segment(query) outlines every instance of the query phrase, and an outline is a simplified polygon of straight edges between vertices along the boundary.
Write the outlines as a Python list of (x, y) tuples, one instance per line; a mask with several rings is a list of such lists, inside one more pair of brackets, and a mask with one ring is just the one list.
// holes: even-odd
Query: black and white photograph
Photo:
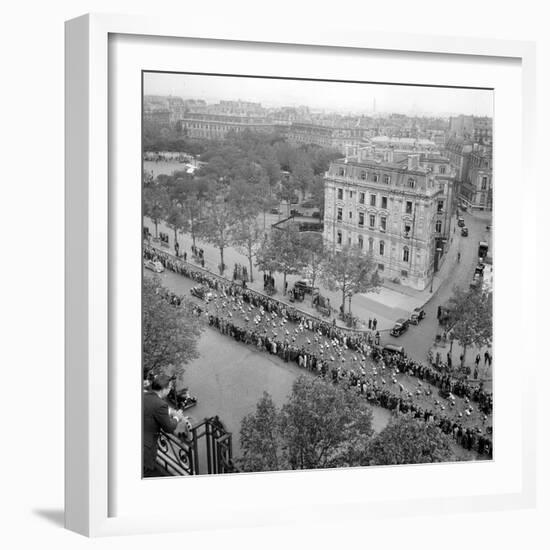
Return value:
[(493, 89), (477, 88), (228, 75), (142, 71), (142, 235), (142, 303), (143, 477), (202, 475), (480, 461), (493, 460), (493, 382), (496, 365), (493, 356)]

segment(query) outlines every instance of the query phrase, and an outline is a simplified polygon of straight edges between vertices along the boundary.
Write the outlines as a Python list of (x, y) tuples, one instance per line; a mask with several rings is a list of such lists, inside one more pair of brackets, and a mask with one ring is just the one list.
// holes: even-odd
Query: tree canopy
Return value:
[(241, 425), (241, 444), (243, 451), (242, 468), (246, 471), (257, 471), (261, 469), (309, 469), (366, 465), (368, 444), (372, 434), (372, 412), (366, 401), (357, 394), (346, 390), (321, 379), (302, 375), (294, 382), (291, 393), (281, 409), (277, 409), (269, 395), (265, 393), (257, 406), (256, 412), (246, 416)]
[(465, 351), (472, 346), (480, 347), (492, 344), (492, 294), (481, 288), (474, 288), (462, 289), (456, 286), (448, 304), (449, 310), (449, 321), (450, 337), (458, 341)]
[(373, 292), (377, 291), (380, 285), (380, 280), (377, 272), (377, 268), (371, 253), (366, 253), (358, 247), (345, 245), (340, 251), (336, 250), (328, 253), (324, 262), (321, 268), (321, 278), (326, 285), (331, 290), (339, 290), (342, 294), (342, 311), (345, 307), (345, 299), (349, 298), (351, 307), (351, 299), (355, 294), (360, 293)]
[(151, 370), (155, 374), (162, 372), (171, 376), (175, 375), (180, 378), (184, 371), (183, 365), (198, 357), (197, 345), (203, 328), (202, 322), (192, 311), (192, 303), (185, 300), (177, 307), (170, 304), (163, 297), (165, 290), (157, 277), (146, 276), (143, 281), (142, 302), (143, 322), (142, 326), (143, 342), (143, 374), (145, 378)]
[(272, 230), (269, 238), (264, 241), (257, 253), (257, 265), (261, 270), (269, 272), (278, 272), (283, 274), (285, 284), (287, 275), (299, 273), (304, 267), (307, 261), (305, 251), (301, 243), (301, 237), (297, 228), (292, 223), (285, 228)]
[(408, 417), (396, 417), (378, 434), (370, 441), (368, 452), (368, 465), (388, 465), (442, 462), (452, 460), (452, 439), (436, 425), (422, 420)]

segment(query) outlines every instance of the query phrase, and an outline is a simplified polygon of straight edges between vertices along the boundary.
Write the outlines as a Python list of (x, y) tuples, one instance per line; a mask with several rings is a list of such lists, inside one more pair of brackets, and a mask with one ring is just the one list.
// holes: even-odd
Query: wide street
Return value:
[[(195, 420), (217, 415), (222, 419), (227, 429), (234, 434), (234, 452), (238, 456), (240, 447), (238, 442), (241, 420), (246, 414), (253, 412), (264, 391), (268, 392), (279, 407), (283, 404), (290, 392), (293, 381), (300, 375), (310, 373), (292, 363), (286, 363), (277, 357), (258, 350), (254, 347), (245, 345), (223, 335), (217, 330), (207, 327), (201, 337), (199, 344), (200, 357), (186, 365), (184, 377), (185, 385), (190, 388), (190, 392), (199, 398), (199, 403), (187, 412)], [(190, 297), (189, 291), (195, 285), (194, 281), (168, 271), (159, 275), (163, 285), (173, 292)], [(390, 411), (380, 407), (373, 407), (373, 424), (376, 431), (380, 431), (387, 423), (391, 415)], [(151, 271), (145, 270), (146, 276), (151, 276)]]
[[(240, 456), (239, 434), (242, 418), (247, 414), (254, 411), (257, 403), (265, 390), (269, 393), (277, 406), (281, 406), (286, 400), (294, 380), (301, 375), (311, 376), (312, 374), (292, 363), (287, 363), (277, 357), (236, 341), (207, 326), (199, 341), (199, 358), (185, 365), (184, 383), (192, 395), (197, 395), (199, 403), (185, 414), (195, 421), (200, 421), (204, 418), (217, 415), (222, 419), (228, 431), (233, 434), (233, 446), (234, 456)], [(203, 303), (190, 295), (189, 291), (196, 284), (192, 280), (167, 270), (161, 274), (157, 274), (164, 287), (177, 294), (187, 296), (194, 301)], [(391, 417), (391, 412), (384, 408), (372, 405), (373, 417), (373, 427), (377, 433), (386, 426)], [(481, 458), (473, 451), (468, 451), (458, 444), (452, 443), (453, 453), (457, 459), (467, 461)], [(410, 381), (408, 376), (399, 377), (406, 385)], [(144, 270), (145, 276), (153, 276), (149, 270)], [(460, 408), (462, 400), (457, 398)]]

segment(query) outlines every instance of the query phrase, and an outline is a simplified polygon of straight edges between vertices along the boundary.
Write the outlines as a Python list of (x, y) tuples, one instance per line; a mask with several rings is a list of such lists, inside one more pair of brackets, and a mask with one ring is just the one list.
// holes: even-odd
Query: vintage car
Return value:
[(305, 294), (309, 294), (314, 292), (314, 291), (318, 289), (318, 287), (316, 287), (312, 286), (312, 281), (308, 279), (298, 280), (294, 285), (294, 289), (301, 292)]
[(144, 267), (156, 273), (160, 273), (164, 272), (165, 269), (162, 263), (158, 260), (154, 260), (148, 259), (149, 260), (144, 260)]
[(461, 236), (466, 237), (468, 236), (469, 232), (467, 227), (462, 227), (461, 232)]
[(404, 333), (407, 329), (410, 322), (406, 319), (401, 318), (396, 321), (393, 327), (390, 332), (391, 337), (392, 336), (397, 337)]
[(191, 288), (190, 293), (194, 296), (203, 300), (207, 302), (213, 297), (213, 294), (209, 287), (205, 285), (198, 285)]
[(280, 212), (279, 208), (273, 207), (275, 208), (271, 208), (270, 211), (271, 214), (279, 215), (280, 213)]
[(416, 325), (418, 325), (420, 322), (425, 316), (425, 312), (422, 307), (418, 307), (413, 310), (413, 311), (410, 318), (410, 323)]
[(184, 388), (180, 390), (176, 391), (173, 386), (167, 397), (167, 398), (177, 409), (184, 410), (188, 409), (196, 405), (198, 401), (197, 397), (189, 394), (188, 388)]
[(462, 227), (461, 228), (465, 227), (465, 221), (463, 217), (459, 217), (458, 220), (458, 227)]
[(483, 277), (485, 268), (485, 264), (483, 262), (479, 262), (476, 267), (475, 269), (474, 276), (475, 278), (475, 275), (479, 275), (479, 276)]

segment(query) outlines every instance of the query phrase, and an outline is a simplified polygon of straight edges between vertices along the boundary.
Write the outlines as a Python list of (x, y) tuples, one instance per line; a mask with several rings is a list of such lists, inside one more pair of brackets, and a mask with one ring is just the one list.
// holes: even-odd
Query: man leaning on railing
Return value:
[(152, 381), (149, 391), (146, 391), (143, 396), (143, 473), (144, 477), (156, 477), (168, 475), (156, 464), (157, 444), (161, 429), (168, 433), (173, 433), (179, 423), (183, 418), (183, 412), (170, 408), (165, 400), (171, 388), (171, 379), (167, 376), (162, 374), (155, 377)]

